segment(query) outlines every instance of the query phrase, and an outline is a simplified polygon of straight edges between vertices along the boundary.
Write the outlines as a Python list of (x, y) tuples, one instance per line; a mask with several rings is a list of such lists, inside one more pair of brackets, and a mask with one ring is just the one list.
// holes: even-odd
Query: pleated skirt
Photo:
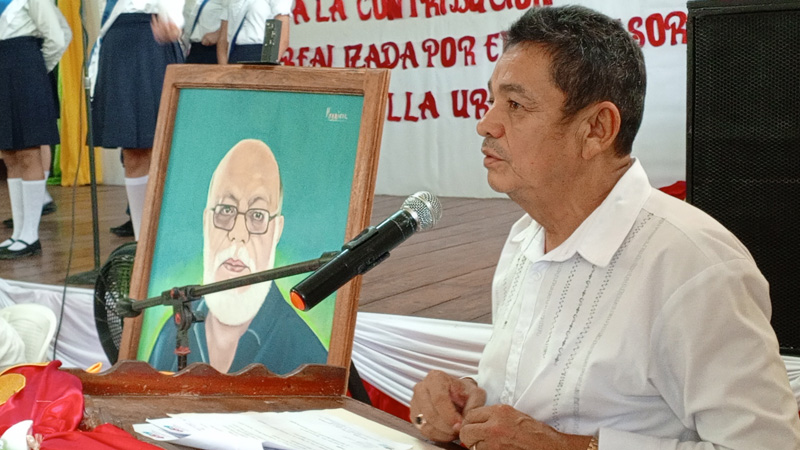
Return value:
[(60, 143), (57, 121), (58, 113), (51, 80), (48, 76), (40, 47), (40, 40), (33, 37), (18, 37), (0, 41), (0, 150), (9, 151), (33, 148), (43, 145), (55, 145)]
[(154, 39), (150, 25), (151, 15), (143, 13), (126, 13), (118, 16), (103, 38), (100, 49), (97, 79), (92, 104), (94, 142), (97, 147), (152, 148), (166, 65), (183, 62), (182, 51), (177, 43), (160, 44)]
[(216, 51), (217, 49), (217, 45), (206, 46), (199, 42), (192, 42), (188, 56), (186, 58), (186, 63), (193, 64), (217, 64), (218, 62)]
[(252, 44), (238, 45), (238, 44), (233, 47), (229, 56), (229, 63), (233, 64), (236, 63), (257, 62), (261, 62), (261, 54), (264, 46), (260, 44)]

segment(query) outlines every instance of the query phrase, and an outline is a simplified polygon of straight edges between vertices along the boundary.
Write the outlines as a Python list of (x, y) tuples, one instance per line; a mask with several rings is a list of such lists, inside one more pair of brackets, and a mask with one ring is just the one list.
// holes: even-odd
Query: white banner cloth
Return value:
[(366, 381), (394, 399), (408, 406), (414, 385), (434, 368), (460, 377), (476, 375), (480, 356), (491, 332), (491, 325), (385, 314), (358, 313), (352, 358), (360, 376)]
[[(105, 369), (110, 368), (110, 363), (104, 352), (95, 327), (93, 304), (93, 290), (71, 287), (55, 286), (29, 283), (0, 279), (0, 308), (19, 303), (32, 303), (44, 305), (52, 309), (61, 323), (60, 331), (57, 335), (56, 359), (62, 361), (63, 367), (85, 369), (98, 362), (102, 362)], [(46, 355), (48, 359), (52, 359), (53, 353), (52, 344)], [(63, 316), (60, 315), (63, 307)]]
[(619, 20), (641, 46), (645, 56), (648, 79), (644, 119), (634, 145), (634, 155), (641, 160), (654, 186), (663, 187), (685, 178), (687, 46), (687, 9), (685, 0), (454, 0), (428, 1), (404, 0), (388, 1), (294, 0), (289, 47), (282, 60), (285, 65), (320, 67), (362, 67), (391, 69), (391, 78), (376, 186), (376, 194), (402, 195), (426, 189), (441, 196), (482, 197), (503, 196), (489, 189), (480, 148), (482, 139), (475, 130), (478, 121), (488, 109), (487, 83), (502, 49), (501, 33), (528, 8), (553, 5), (577, 4), (593, 8)]

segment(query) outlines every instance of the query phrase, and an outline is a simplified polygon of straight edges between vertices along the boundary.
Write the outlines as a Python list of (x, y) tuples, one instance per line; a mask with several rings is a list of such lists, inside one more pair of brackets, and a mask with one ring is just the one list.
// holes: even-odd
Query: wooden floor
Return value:
[[(518, 206), (507, 199), (440, 198), (445, 213), (434, 229), (414, 235), (394, 250), (389, 258), (364, 276), (360, 302), (360, 311), (388, 313), (486, 323), (490, 320), (490, 288), (493, 269), (510, 226), (522, 213)], [(40, 236), (43, 249), (43, 255), (12, 261), (0, 261), (0, 278), (47, 284), (62, 285), (68, 275), (89, 271), (95, 268), (90, 190), (88, 186), (77, 187), (48, 186), (48, 190), (58, 205), (57, 213), (42, 217)], [(110, 233), (109, 228), (127, 221), (125, 190), (123, 186), (98, 186), (99, 248), (100, 264), (105, 262), (110, 252), (133, 238), (120, 238)], [(375, 196), (371, 224), (376, 225), (400, 208), (406, 197)], [(0, 220), (10, 217), (7, 185), (4, 181), (0, 183)], [(0, 240), (7, 238), (11, 232), (0, 224)]]

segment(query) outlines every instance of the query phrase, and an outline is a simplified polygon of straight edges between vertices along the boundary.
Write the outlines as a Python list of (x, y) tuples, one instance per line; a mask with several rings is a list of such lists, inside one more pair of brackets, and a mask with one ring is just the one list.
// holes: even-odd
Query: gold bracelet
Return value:
[(592, 437), (587, 448), (587, 450), (599, 450), (599, 443), (597, 437)]

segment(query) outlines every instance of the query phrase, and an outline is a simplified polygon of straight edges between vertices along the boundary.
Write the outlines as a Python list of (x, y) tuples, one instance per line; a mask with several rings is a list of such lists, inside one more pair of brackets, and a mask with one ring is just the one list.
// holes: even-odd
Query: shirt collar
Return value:
[[(524, 244), (526, 257), (533, 261), (541, 259), (560, 262), (568, 260), (577, 253), (592, 264), (601, 267), (607, 266), (634, 224), (644, 203), (650, 195), (652, 188), (645, 172), (638, 159), (634, 159), (632, 165), (620, 179), (605, 199), (581, 224), (567, 240), (547, 254), (543, 255), (543, 241), (533, 245)], [(541, 232), (541, 226), (526, 216), (529, 226), (523, 227), (510, 239), (514, 242), (531, 241)]]

